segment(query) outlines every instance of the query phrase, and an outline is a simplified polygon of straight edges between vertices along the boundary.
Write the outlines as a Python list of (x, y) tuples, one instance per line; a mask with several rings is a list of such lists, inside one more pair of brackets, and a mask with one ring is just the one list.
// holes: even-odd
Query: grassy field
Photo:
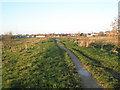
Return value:
[(3, 43), (2, 50), (3, 48), (2, 57), (2, 71), (3, 79), (2, 83), (3, 88), (79, 88), (77, 87), (81, 88), (82, 86), (80, 82), (80, 78), (79, 77), (75, 71), (75, 66), (74, 66), (66, 52), (57, 46), (54, 39), (47, 39), (43, 40), (32, 38), (27, 38), (25, 39), (13, 39), (11, 44), (5, 41), (3, 41)]
[(78, 44), (73, 42), (75, 41), (71, 39), (60, 39), (59, 43), (64, 46), (68, 48), (70, 50), (79, 58), (80, 62), (82, 62), (85, 67), (93, 76), (95, 78), (100, 82), (103, 87), (108, 88), (120, 88), (119, 86), (120, 78), (120, 70), (118, 70), (118, 60), (119, 62), (118, 54), (113, 53), (112, 55), (109, 51), (108, 53), (108, 51), (95, 48), (89, 47), (83, 47), (76, 45)]
[[(2, 83), (3, 88), (84, 88), (80, 81), (81, 81), (79, 76), (77, 75), (75, 67), (67, 53), (56, 45), (55, 38), (49, 38), (51, 39), (45, 38), (41, 39), (37, 38), (22, 38), (20, 39), (13, 39), (6, 41), (3, 40), (2, 49), (2, 74), (3, 78)], [(106, 88), (120, 88), (119, 86), (120, 78), (120, 72), (118, 64), (118, 54), (114, 53), (112, 53), (106, 49), (107, 50), (101, 50), (100, 48), (90, 47), (82, 47), (75, 43), (74, 39), (67, 39), (59, 38), (59, 43), (64, 46), (68, 48), (70, 50), (78, 57), (80, 61), (84, 66), (101, 85)]]

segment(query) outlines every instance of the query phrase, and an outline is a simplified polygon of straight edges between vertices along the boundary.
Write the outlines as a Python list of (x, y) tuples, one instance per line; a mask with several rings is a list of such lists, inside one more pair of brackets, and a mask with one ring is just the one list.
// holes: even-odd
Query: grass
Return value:
[(3, 82), (3, 88), (80, 88), (82, 87), (79, 76), (75, 73), (75, 68), (67, 53), (63, 50), (57, 46), (54, 39), (49, 39), (43, 40), (28, 38), (30, 39), (19, 39), (14, 40), (12, 46), (9, 48), (5, 48), (5, 45), (10, 45), (8, 44), (3, 44), (2, 66), (3, 70), (3, 79), (2, 84)]
[(89, 47), (84, 47), (78, 46), (76, 45), (78, 44), (74, 43), (74, 40), (68, 39), (60, 39), (59, 43), (64, 46), (68, 48), (70, 50), (78, 57), (80, 61), (85, 67), (93, 76), (95, 78), (100, 82), (103, 87), (108, 88), (120, 88), (119, 86), (120, 78), (119, 80), (120, 71), (118, 69), (118, 55), (116, 54), (110, 54), (109, 52), (100, 50), (100, 49), (93, 48)]

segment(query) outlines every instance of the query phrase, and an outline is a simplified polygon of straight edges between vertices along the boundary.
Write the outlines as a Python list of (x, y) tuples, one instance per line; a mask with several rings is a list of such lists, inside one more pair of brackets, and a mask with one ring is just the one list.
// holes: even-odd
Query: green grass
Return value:
[(37, 42), (37, 43), (32, 41), (27, 43), (27, 48), (25, 47), (26, 43), (27, 42), (24, 42), (20, 40), (14, 40), (14, 42), (21, 41), (21, 42), (18, 43), (22, 43), (23, 44), (14, 43), (10, 49), (3, 47), (2, 63), (3, 75), (2, 87), (5, 88), (80, 88), (82, 87), (79, 76), (75, 73), (75, 67), (69, 57), (67, 53), (63, 50), (57, 46), (54, 39), (49, 39), (45, 40)]
[(120, 80), (118, 76), (120, 75), (120, 71), (118, 69), (118, 55), (116, 54), (110, 54), (109, 52), (100, 50), (100, 49), (93, 48), (89, 47), (85, 47), (77, 46), (75, 42), (74, 44), (74, 40), (66, 39), (60, 39), (59, 43), (64, 46), (66, 47), (74, 53), (88, 70), (93, 76), (93, 77), (97, 79), (101, 84), (102, 85), (106, 88), (119, 88), (119, 83), (118, 83)]

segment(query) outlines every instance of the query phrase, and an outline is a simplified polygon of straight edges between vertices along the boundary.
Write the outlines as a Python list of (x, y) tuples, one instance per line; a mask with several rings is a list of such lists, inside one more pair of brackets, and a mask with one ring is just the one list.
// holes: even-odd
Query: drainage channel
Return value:
[(99, 85), (99, 83), (95, 80), (97, 79), (94, 79), (90, 73), (83, 67), (82, 62), (81, 64), (79, 60), (71, 51), (64, 47), (59, 44), (57, 38), (56, 41), (57, 45), (65, 50), (68, 54), (76, 67), (78, 73), (81, 79), (81, 82), (84, 86), (84, 88), (103, 88), (103, 87)]

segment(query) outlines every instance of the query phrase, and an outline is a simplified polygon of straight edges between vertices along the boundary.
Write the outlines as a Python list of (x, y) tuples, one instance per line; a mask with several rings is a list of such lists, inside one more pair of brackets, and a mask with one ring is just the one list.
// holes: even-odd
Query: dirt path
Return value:
[(102, 88), (102, 86), (99, 86), (98, 83), (91, 75), (87, 70), (83, 68), (83, 66), (79, 61), (79, 60), (71, 51), (66, 48), (62, 46), (58, 43), (58, 40), (55, 41), (57, 41), (57, 45), (65, 50), (69, 55), (71, 59), (76, 67), (78, 73), (81, 79), (81, 84), (82, 82), (85, 88)]

